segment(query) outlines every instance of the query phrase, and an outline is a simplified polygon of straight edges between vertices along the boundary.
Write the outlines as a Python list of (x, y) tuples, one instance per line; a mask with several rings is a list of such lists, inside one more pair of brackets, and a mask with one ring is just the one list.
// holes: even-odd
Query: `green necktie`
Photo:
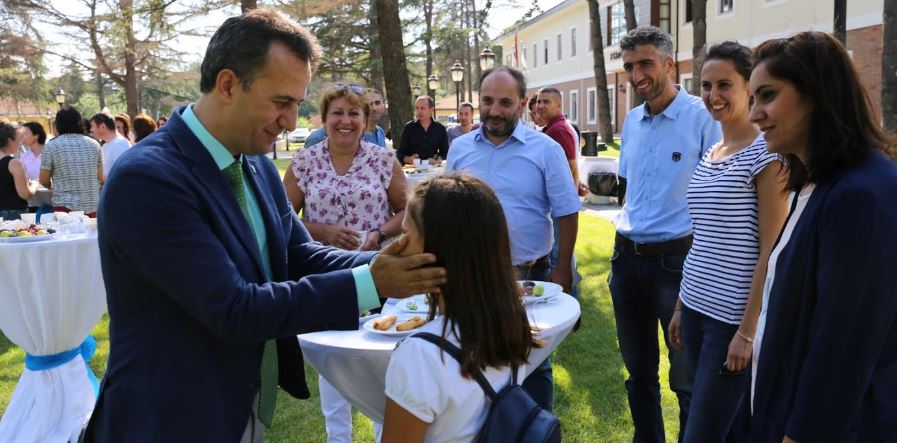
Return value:
[[(261, 384), (259, 396), (258, 418), (266, 427), (271, 428), (276, 405), (278, 373), (277, 356), (277, 350), (275, 340), (267, 340), (265, 344), (262, 361), (261, 372)], [(248, 222), (251, 222), (244, 184), (241, 164), (241, 160), (236, 160), (223, 171)]]

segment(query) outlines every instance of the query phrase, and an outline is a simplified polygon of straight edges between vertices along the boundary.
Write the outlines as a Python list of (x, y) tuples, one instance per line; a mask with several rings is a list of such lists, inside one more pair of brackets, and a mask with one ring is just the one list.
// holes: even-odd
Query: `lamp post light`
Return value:
[(456, 85), (456, 115), (458, 115), (460, 108), (460, 85), (464, 75), (464, 68), (457, 59), (451, 67), (451, 73), (452, 79)]
[(431, 97), (434, 102), (434, 108), (433, 119), (436, 120), (436, 109), (435, 105), (436, 97), (436, 91), (439, 85), (439, 77), (434, 74), (428, 78), (427, 86), (429, 90), (433, 92)]
[(65, 102), (65, 98), (66, 94), (64, 90), (60, 87), (56, 93), (55, 95), (55, 99), (60, 109), (61, 109)]
[(483, 71), (494, 68), (495, 59), (495, 55), (489, 48), (485, 48), (480, 54), (480, 66)]
[(412, 89), (413, 94), (415, 99), (420, 96), (420, 93), (421, 89), (419, 85), (415, 85)]

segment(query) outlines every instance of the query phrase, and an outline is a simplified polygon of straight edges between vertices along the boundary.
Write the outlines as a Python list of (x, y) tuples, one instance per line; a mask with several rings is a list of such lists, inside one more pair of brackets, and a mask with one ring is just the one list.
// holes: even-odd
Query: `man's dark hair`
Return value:
[(321, 58), (321, 50), (316, 38), (303, 27), (270, 8), (259, 8), (238, 16), (227, 19), (211, 38), (201, 66), (200, 88), (202, 93), (207, 93), (213, 90), (218, 74), (225, 69), (230, 69), (237, 75), (244, 90), (249, 90), (255, 73), (264, 67), (271, 43), (276, 41), (285, 45), (300, 59), (308, 63), (313, 70)]
[(103, 125), (107, 127), (110, 131), (116, 131), (115, 121), (112, 116), (105, 113), (97, 113), (92, 116), (89, 121), (97, 125)]
[(506, 66), (500, 66), (486, 70), (483, 72), (479, 80), (480, 86), (486, 78), (494, 73), (505, 72), (514, 78), (518, 85), (518, 94), (521, 99), (526, 96), (526, 90), (527, 90), (525, 77), (519, 70)]
[(46, 143), (47, 136), (45, 131), (43, 127), (40, 123), (34, 122), (26, 122), (21, 125), (28, 129), (34, 135), (38, 137), (38, 143), (42, 145)]
[(734, 41), (727, 41), (710, 46), (707, 50), (705, 55), (704, 62), (712, 60), (722, 60), (731, 62), (739, 74), (744, 80), (749, 81), (752, 68), (751, 57), (752, 53), (750, 48)]
[(65, 106), (56, 113), (54, 125), (58, 135), (69, 134), (78, 134), (83, 135), (85, 131), (82, 125), (82, 116), (76, 109), (70, 106)]
[(16, 128), (13, 124), (2, 122), (0, 122), (0, 150), (6, 147), (10, 140), (16, 140)]
[(546, 93), (547, 94), (551, 94), (555, 96), (557, 98), (559, 102), (563, 100), (561, 98), (561, 93), (557, 88), (553, 87), (544, 87), (539, 90), (538, 94)]
[(428, 96), (420, 96), (415, 100), (415, 104), (418, 101), (422, 100), (426, 100), (429, 108), (434, 110), (435, 106), (435, 102), (433, 98)]
[(459, 104), (459, 109), (464, 107), (468, 107), (471, 111), (472, 114), (474, 111), (474, 107), (472, 103), (468, 102), (463, 102)]
[(672, 37), (668, 33), (657, 27), (648, 25), (640, 25), (626, 34), (620, 41), (620, 46), (621, 50), (634, 50), (637, 45), (651, 44), (659, 51), (669, 57), (673, 57), (673, 44)]
[(533, 109), (537, 103), (538, 99), (538, 93), (535, 94), (529, 98), (528, 105), (527, 105), (529, 110), (533, 112)]
[(754, 51), (752, 60), (755, 67), (763, 64), (770, 76), (792, 84), (802, 99), (811, 101), (810, 128), (804, 164), (797, 155), (787, 153), (785, 163), (789, 170), (789, 189), (798, 190), (806, 183), (824, 183), (834, 178), (839, 171), (858, 164), (876, 149), (890, 155), (893, 151), (893, 141), (884, 133), (872, 111), (871, 103), (867, 92), (846, 49), (840, 41), (823, 32), (806, 31), (787, 38), (769, 40), (759, 45)]

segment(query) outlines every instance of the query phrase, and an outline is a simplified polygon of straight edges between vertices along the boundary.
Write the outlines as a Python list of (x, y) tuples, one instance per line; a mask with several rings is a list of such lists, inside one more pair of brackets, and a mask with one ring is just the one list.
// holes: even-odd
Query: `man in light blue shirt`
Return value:
[[(480, 80), (481, 89), (479, 109), (482, 123), (479, 129), (456, 138), (448, 155), (446, 169), (470, 174), (486, 182), (496, 194), (503, 207), (509, 231), (512, 259), (520, 279), (548, 280), (561, 284), (566, 292), (570, 292), (572, 284), (572, 257), (577, 233), (580, 204), (569, 167), (560, 146), (551, 138), (520, 123), (520, 118), (526, 106), (526, 86), (523, 74), (512, 68), (502, 66), (484, 72)], [(551, 372), (550, 360), (546, 359), (524, 382), (523, 386), (540, 406), (550, 411), (553, 398), (553, 378)], [(553, 240), (552, 215), (556, 216), (560, 227), (558, 264), (555, 269), (549, 270), (548, 256), (551, 250)]]
[[(624, 207), (614, 221), (617, 233), (611, 264), (610, 289), (614, 306), (620, 350), (630, 377), (625, 384), (635, 431), (634, 441), (665, 441), (661, 412), (658, 371), (659, 352), (657, 324), (661, 323), (665, 337), (678, 295), (684, 261), (691, 244), (691, 222), (686, 202), (687, 187), (695, 168), (703, 154), (722, 137), (720, 127), (710, 116), (699, 98), (690, 95), (670, 79), (674, 72), (673, 49), (671, 36), (654, 26), (641, 26), (629, 32), (621, 41), (624, 68), (634, 89), (646, 103), (628, 112), (623, 126), (619, 175), (626, 187)], [(667, 339), (671, 367), (669, 378), (671, 389), (677, 394), (680, 410), (680, 432), (685, 429), (691, 398), (691, 382), (685, 354), (674, 350)]]

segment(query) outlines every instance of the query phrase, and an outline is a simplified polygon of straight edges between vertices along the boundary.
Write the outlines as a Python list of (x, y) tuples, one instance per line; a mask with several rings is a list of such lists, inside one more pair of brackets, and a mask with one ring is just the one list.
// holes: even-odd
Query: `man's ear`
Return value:
[(228, 104), (231, 102), (234, 88), (242, 87), (239, 79), (234, 71), (230, 69), (222, 69), (218, 74), (216, 78), (215, 89), (216, 94), (223, 103)]

